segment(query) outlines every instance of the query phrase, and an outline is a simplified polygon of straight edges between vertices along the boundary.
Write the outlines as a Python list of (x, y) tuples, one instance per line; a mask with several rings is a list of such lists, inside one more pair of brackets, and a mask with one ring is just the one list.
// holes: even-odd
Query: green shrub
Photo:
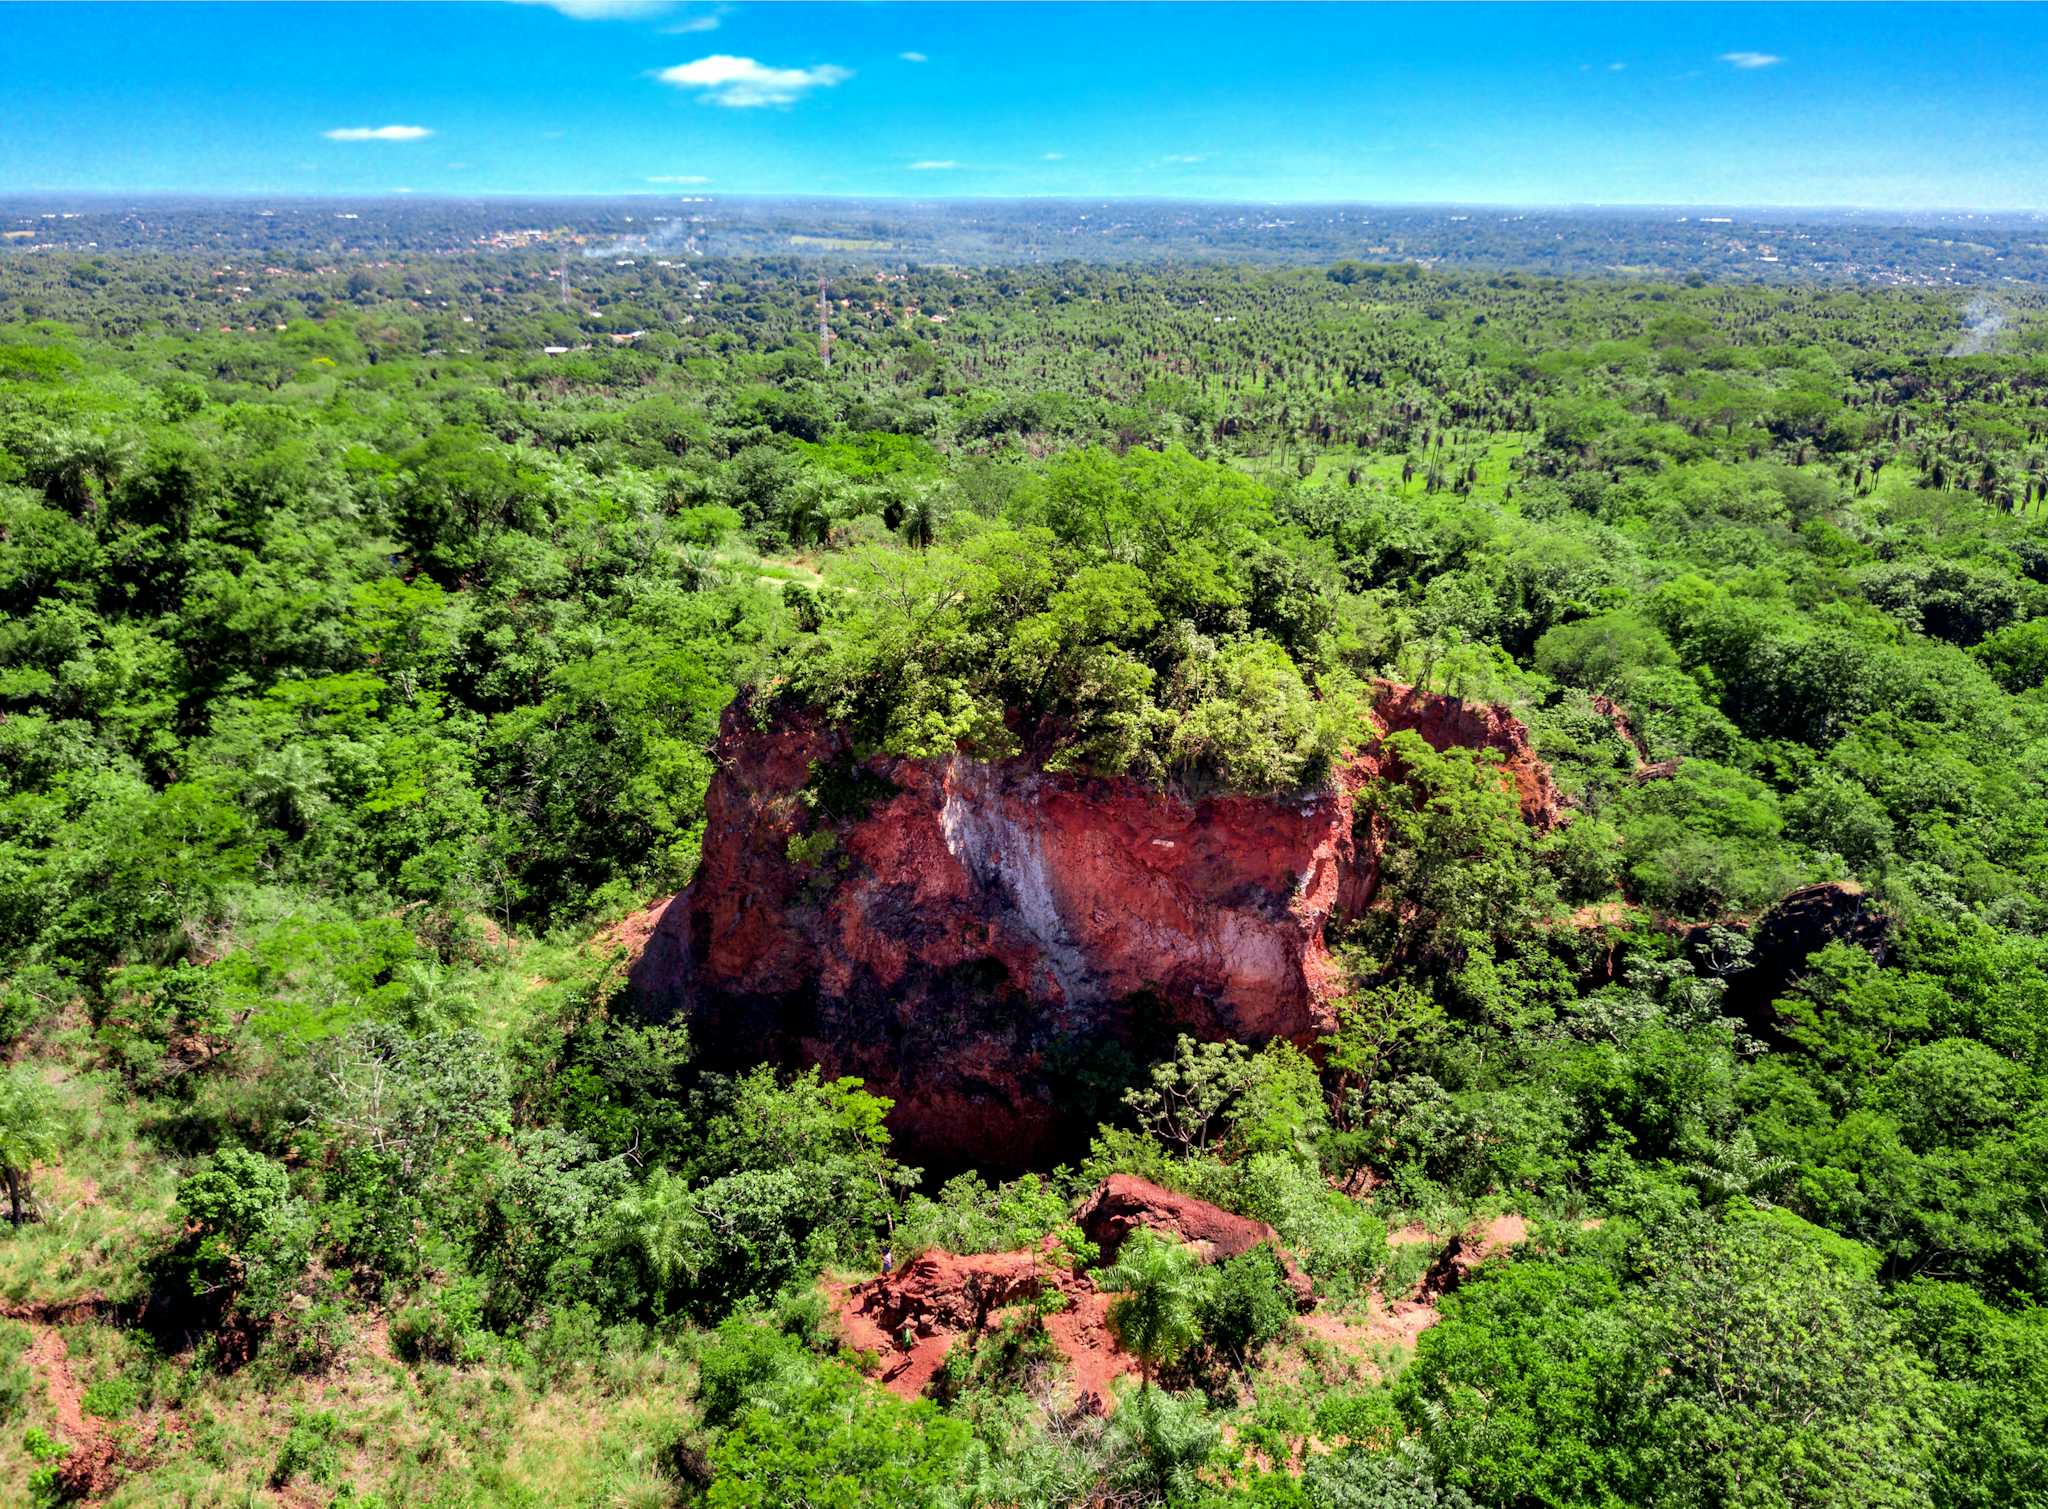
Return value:
[(183, 1226), (179, 1243), (161, 1260), (167, 1273), (182, 1281), (187, 1293), (207, 1304), (230, 1307), (259, 1322), (274, 1314), (302, 1275), (311, 1256), (312, 1220), (304, 1204), (291, 1193), (288, 1173), (282, 1164), (246, 1148), (223, 1148), (208, 1165), (179, 1184), (178, 1203)]
[(743, 1406), (708, 1456), (713, 1479), (705, 1502), (715, 1509), (777, 1509), (800, 1504), (831, 1505), (838, 1509), (878, 1509), (935, 1503), (956, 1487), (972, 1438), (967, 1424), (943, 1416), (929, 1402), (906, 1403), (870, 1385), (841, 1365), (826, 1363), (775, 1402)]
[(526, 1344), (534, 1379), (543, 1386), (557, 1385), (595, 1365), (604, 1350), (603, 1316), (588, 1304), (572, 1304), (550, 1309), (540, 1327), (527, 1333)]
[(1309, 1463), (1301, 1482), (1310, 1509), (1473, 1509), (1473, 1499), (1462, 1490), (1440, 1483), (1434, 1457), (1416, 1441), (1403, 1440), (1391, 1451), (1376, 1454), (1358, 1450), (1344, 1451)]
[(24, 1451), (35, 1465), (29, 1473), (26, 1485), (30, 1503), (38, 1509), (58, 1503), (58, 1477), (61, 1461), (67, 1453), (67, 1448), (39, 1428), (31, 1427), (25, 1432), (23, 1440)]
[(435, 1361), (459, 1365), (470, 1365), (483, 1359), (489, 1351), (490, 1337), (484, 1325), (485, 1288), (481, 1281), (466, 1276), (452, 1280), (399, 1310), (392, 1320), (389, 1333), (394, 1350), (406, 1361)]
[(81, 1397), (80, 1406), (82, 1412), (87, 1415), (109, 1420), (123, 1419), (134, 1411), (139, 1401), (139, 1389), (133, 1380), (124, 1376), (115, 1376), (98, 1380), (85, 1389)]
[(1338, 1299), (1359, 1293), (1378, 1276), (1386, 1256), (1386, 1224), (1361, 1204), (1327, 1187), (1317, 1169), (1293, 1157), (1268, 1154), (1252, 1158), (1242, 1175), (1237, 1204), (1243, 1213), (1271, 1224), (1289, 1250), (1297, 1255), (1322, 1292)]
[(715, 1342), (701, 1353), (698, 1364), (697, 1401), (707, 1425), (717, 1428), (730, 1424), (744, 1409), (764, 1399), (779, 1399), (804, 1386), (813, 1375), (813, 1364), (796, 1341), (762, 1325), (735, 1317), (720, 1325)]
[(1262, 1245), (1215, 1266), (1198, 1307), (1198, 1323), (1204, 1341), (1241, 1368), (1250, 1368), (1262, 1346), (1288, 1333), (1296, 1310), (1295, 1296), (1287, 1286), (1284, 1270), (1270, 1245)]
[(345, 1305), (331, 1300), (316, 1303), (301, 1311), (287, 1311), (267, 1340), (266, 1355), (290, 1372), (315, 1375), (327, 1372), (355, 1341), (355, 1330)]
[(965, 1173), (947, 1181), (934, 1197), (913, 1195), (897, 1223), (893, 1245), (901, 1262), (932, 1246), (960, 1254), (1015, 1250), (1037, 1242), (1064, 1221), (1068, 1202), (1056, 1186), (1032, 1173), (993, 1187), (974, 1173)]
[(0, 1423), (10, 1422), (22, 1413), (31, 1395), (37, 1391), (39, 1380), (22, 1356), (32, 1335), (26, 1324), (11, 1320), (0, 1320)]
[(294, 1412), (293, 1423), (281, 1446), (268, 1480), (272, 1488), (282, 1488), (295, 1478), (302, 1476), (317, 1484), (330, 1484), (339, 1469), (339, 1453), (335, 1439), (341, 1419), (332, 1412), (300, 1409)]

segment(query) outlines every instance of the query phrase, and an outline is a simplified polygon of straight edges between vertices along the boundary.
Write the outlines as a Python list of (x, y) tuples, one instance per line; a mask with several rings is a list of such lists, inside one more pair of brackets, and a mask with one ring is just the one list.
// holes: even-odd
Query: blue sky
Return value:
[(255, 193), (1042, 195), (1510, 203), (1695, 203), (2048, 208), (2048, 6), (1341, 5), (663, 4), (625, 0), (453, 4), (0, 5), (0, 189)]

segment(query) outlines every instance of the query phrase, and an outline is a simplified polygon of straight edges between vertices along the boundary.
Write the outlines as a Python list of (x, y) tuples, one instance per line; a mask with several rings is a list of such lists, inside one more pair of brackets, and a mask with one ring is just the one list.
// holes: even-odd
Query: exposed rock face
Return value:
[[(1836, 942), (1863, 949), (1883, 963), (1892, 919), (1875, 905), (1860, 884), (1847, 880), (1814, 883), (1790, 892), (1767, 911), (1747, 931), (1753, 949), (1746, 967), (1727, 976), (1727, 1009), (1745, 1018), (1754, 1030), (1772, 1034), (1779, 1025), (1769, 1006), (1804, 973), (1811, 955)], [(1694, 929), (1696, 946), (1707, 930)]]
[(919, 1330), (980, 1331), (995, 1312), (1038, 1295), (1047, 1287), (1073, 1281), (1071, 1275), (1046, 1263), (1041, 1254), (1029, 1250), (961, 1256), (935, 1248), (918, 1256), (895, 1274), (876, 1279), (867, 1288), (857, 1309), (868, 1315), (888, 1334), (899, 1335), (906, 1325)]
[(1413, 729), (1435, 750), (1459, 747), (1493, 751), (1502, 757), (1504, 773), (1516, 788), (1525, 819), (1538, 828), (1549, 829), (1559, 821), (1562, 803), (1548, 767), (1535, 755), (1527, 728), (1500, 706), (1437, 695), (1395, 683), (1377, 682), (1374, 717), (1386, 733)]
[[(1361, 752), (1324, 790), (1291, 796), (1178, 799), (1136, 781), (1044, 773), (1027, 760), (855, 758), (840, 732), (800, 712), (783, 711), (764, 729), (736, 706), (718, 739), (700, 872), (658, 917), (632, 970), (633, 988), (653, 1010), (687, 1011), (700, 1052), (711, 1062), (813, 1061), (896, 1099), (892, 1126), (907, 1155), (930, 1163), (1022, 1167), (1071, 1149), (1095, 1120), (1084, 1094), (1090, 1052), (1149, 1033), (1308, 1043), (1331, 1027), (1330, 1002), (1340, 985), (1325, 939), (1330, 918), (1368, 905), (1378, 880), (1372, 835), (1354, 832), (1354, 794), (1382, 765), (1378, 745)], [(1386, 685), (1377, 708), (1384, 729), (1413, 728), (1434, 747), (1462, 744), (1497, 749), (1532, 823), (1555, 821), (1558, 797), (1522, 726), (1504, 711)]]
[(970, 1341), (999, 1324), (1006, 1311), (1056, 1290), (1062, 1300), (1042, 1322), (1064, 1363), (1074, 1406), (1084, 1413), (1103, 1414), (1111, 1407), (1114, 1380), (1139, 1374), (1135, 1360), (1118, 1348), (1107, 1319), (1112, 1297), (1099, 1292), (1086, 1275), (1054, 1264), (1039, 1250), (965, 1256), (935, 1250), (922, 1255), (894, 1275), (845, 1286), (828, 1285), (843, 1344), (876, 1356), (875, 1380), (901, 1397), (912, 1400), (926, 1392), (957, 1341)]

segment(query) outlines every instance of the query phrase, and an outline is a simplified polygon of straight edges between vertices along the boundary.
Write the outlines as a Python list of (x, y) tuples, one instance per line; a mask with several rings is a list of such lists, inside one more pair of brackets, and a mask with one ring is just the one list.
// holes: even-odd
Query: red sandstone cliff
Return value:
[[(896, 1099), (892, 1125), (910, 1156), (940, 1163), (1026, 1164), (1058, 1155), (1093, 1126), (1082, 1096), (1089, 1050), (1151, 1032), (1308, 1044), (1332, 1026), (1329, 1003), (1341, 984), (1325, 941), (1330, 918), (1370, 904), (1378, 875), (1370, 837), (1353, 832), (1353, 794), (1381, 768), (1377, 745), (1360, 753), (1325, 790), (1278, 797), (1224, 796), (1186, 802), (1133, 780), (1047, 774), (1020, 760), (854, 758), (841, 733), (798, 711), (781, 711), (765, 729), (735, 707), (717, 742), (700, 871), (689, 888), (662, 911), (632, 972), (634, 989), (652, 1008), (684, 1011), (709, 1062), (813, 1061)], [(1411, 727), (1437, 749), (1457, 743), (1499, 750), (1529, 820), (1546, 826), (1557, 817), (1557, 795), (1522, 726), (1503, 711), (1383, 684), (1376, 714), (1385, 731)]]

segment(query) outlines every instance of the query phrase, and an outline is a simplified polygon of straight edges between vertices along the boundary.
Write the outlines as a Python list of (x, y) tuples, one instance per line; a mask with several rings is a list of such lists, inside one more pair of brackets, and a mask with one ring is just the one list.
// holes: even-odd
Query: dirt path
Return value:
[(71, 1447), (58, 1469), (64, 1497), (76, 1500), (97, 1498), (113, 1486), (114, 1449), (103, 1423), (82, 1413), (83, 1388), (71, 1368), (67, 1345), (57, 1325), (41, 1320), (27, 1320), (32, 1336), (24, 1355), (31, 1369), (44, 1380), (55, 1423)]
[(59, 1429), (76, 1444), (97, 1433), (82, 1412), (83, 1387), (77, 1381), (69, 1365), (68, 1348), (59, 1330), (55, 1326), (30, 1322), (32, 1337), (25, 1354), (28, 1363), (45, 1381), (51, 1408)]

